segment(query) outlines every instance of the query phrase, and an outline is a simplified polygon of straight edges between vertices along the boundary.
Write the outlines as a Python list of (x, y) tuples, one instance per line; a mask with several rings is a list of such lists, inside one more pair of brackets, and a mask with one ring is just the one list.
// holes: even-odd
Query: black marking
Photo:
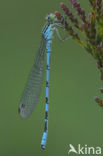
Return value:
[(45, 148), (44, 145), (41, 145), (41, 147), (44, 151)]
[(22, 109), (18, 108), (18, 112), (20, 115), (21, 110)]
[(25, 104), (22, 103), (21, 108), (25, 108)]
[[(45, 112), (45, 119), (48, 119), (48, 112)], [(46, 120), (46, 122), (47, 122), (47, 121)]]
[(50, 66), (48, 64), (47, 66), (47, 70), (50, 70)]
[(50, 82), (46, 81), (46, 87), (49, 87), (49, 83)]
[(47, 23), (44, 28), (43, 31), (44, 35), (50, 25), (50, 23)]
[(46, 102), (48, 105), (49, 101), (49, 100), (46, 96)]
[[(45, 53), (50, 53), (52, 51), (50, 50), (49, 50)], [(50, 44), (51, 46), (51, 43)]]
[(47, 122), (45, 122), (44, 132), (48, 131), (47, 130)]
[(47, 22), (43, 29), (42, 34), (42, 35), (45, 39), (45, 33), (50, 25), (50, 24), (51, 23)]

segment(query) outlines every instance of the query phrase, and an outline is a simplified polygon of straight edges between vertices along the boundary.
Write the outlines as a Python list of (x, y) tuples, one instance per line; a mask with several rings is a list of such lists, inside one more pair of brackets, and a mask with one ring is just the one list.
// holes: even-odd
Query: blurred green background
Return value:
[[(28, 120), (22, 120), (18, 114), (18, 107), (20, 99), (22, 93), (37, 50), (40, 42), (41, 31), (45, 22), (45, 17), (47, 14), (56, 10), (61, 10), (59, 4), (61, 0), (46, 0), (42, 1), (32, 0), (0, 0), (0, 155), (5, 156), (32, 156), (36, 155), (41, 156), (53, 156), (51, 155), (67, 156), (70, 143), (76, 146), (80, 143), (82, 145), (86, 144), (89, 146), (102, 146), (103, 124), (103, 110), (93, 101), (94, 95), (102, 96), (99, 92), (98, 88), (102, 87), (103, 83), (100, 81), (99, 72), (96, 66), (96, 61), (80, 46), (75, 42), (71, 40), (62, 43), (55, 37), (53, 41), (51, 60), (50, 87), (50, 98), (49, 121), (49, 132), (46, 150), (41, 150), (40, 146), (44, 125), (45, 94), (45, 83), (44, 83), (41, 96), (38, 105)], [(89, 9), (88, 0), (84, 1), (80, 0), (82, 6), (88, 11)], [(68, 4), (68, 0), (63, 1)]]

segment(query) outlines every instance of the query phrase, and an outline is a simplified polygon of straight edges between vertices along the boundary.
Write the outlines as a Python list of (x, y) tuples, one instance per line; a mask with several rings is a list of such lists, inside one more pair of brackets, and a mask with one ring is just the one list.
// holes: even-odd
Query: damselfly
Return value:
[(46, 98), (45, 115), (45, 124), (44, 131), (41, 143), (41, 148), (44, 149), (46, 144), (47, 137), (48, 131), (48, 117), (49, 99), (49, 86), (50, 62), (51, 47), (52, 39), (54, 31), (56, 31), (57, 35), (61, 41), (62, 41), (61, 37), (60, 37), (58, 29), (55, 27), (59, 27), (64, 28), (57, 19), (55, 15), (56, 14), (49, 14), (46, 19), (47, 21), (42, 32), (42, 38), (40, 46), (38, 51), (37, 54), (36, 58), (31, 71), (26, 85), (24, 89), (23, 95), (22, 95), (18, 111), (20, 115), (23, 119), (27, 118), (32, 112), (35, 106), (38, 102), (43, 81), (44, 69), (45, 60), (44, 59), (44, 53), (46, 48), (47, 61), (46, 74)]

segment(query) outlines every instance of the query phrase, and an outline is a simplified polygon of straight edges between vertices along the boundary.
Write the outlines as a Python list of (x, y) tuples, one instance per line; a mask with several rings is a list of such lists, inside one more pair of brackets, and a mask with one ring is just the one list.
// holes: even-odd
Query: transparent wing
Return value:
[(39, 98), (42, 85), (44, 72), (45, 61), (44, 59), (45, 43), (45, 39), (42, 38), (40, 46), (36, 56), (36, 58), (31, 71), (26, 85), (24, 89), (24, 91), (20, 101), (20, 103), (18, 111), (21, 117), (25, 119), (26, 118), (31, 114), (35, 106), (38, 102)]

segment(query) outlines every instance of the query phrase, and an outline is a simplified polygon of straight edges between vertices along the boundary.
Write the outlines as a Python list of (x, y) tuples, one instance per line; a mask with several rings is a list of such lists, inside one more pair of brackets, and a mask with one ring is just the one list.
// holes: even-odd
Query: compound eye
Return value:
[(50, 15), (47, 15), (46, 18), (46, 20), (50, 19)]

